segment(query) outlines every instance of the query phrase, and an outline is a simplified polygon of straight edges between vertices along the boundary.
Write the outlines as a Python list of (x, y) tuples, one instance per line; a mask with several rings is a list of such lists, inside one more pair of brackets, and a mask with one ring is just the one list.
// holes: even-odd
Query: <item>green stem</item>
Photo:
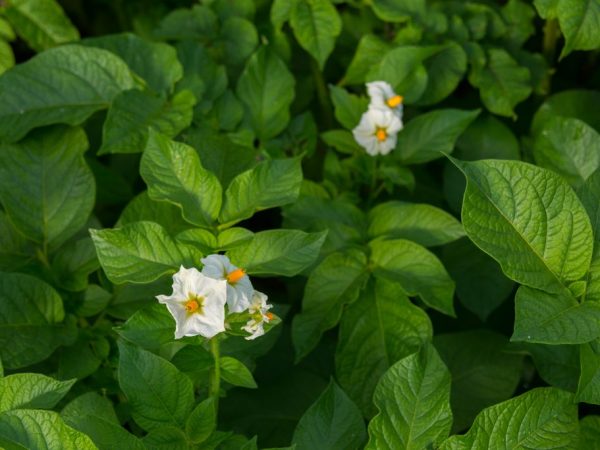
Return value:
[(311, 70), (316, 87), (318, 100), (321, 108), (323, 124), (324, 125), (323, 129), (329, 129), (333, 128), (332, 105), (329, 96), (327, 87), (321, 71), (316, 60), (311, 57)]
[(558, 39), (560, 35), (560, 31), (557, 19), (550, 19), (545, 22), (543, 33), (544, 31), (543, 48), (543, 53), (550, 66), (554, 65), (556, 50), (556, 46)]
[(217, 335), (210, 340), (210, 348), (214, 361), (214, 366), (210, 376), (209, 383), (209, 396), (214, 398), (216, 411), (218, 411), (218, 406), (220, 390), (220, 352), (219, 341)]

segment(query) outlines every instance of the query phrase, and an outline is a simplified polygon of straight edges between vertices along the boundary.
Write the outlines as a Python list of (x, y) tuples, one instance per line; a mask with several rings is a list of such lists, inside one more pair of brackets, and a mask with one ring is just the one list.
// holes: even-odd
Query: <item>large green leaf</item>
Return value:
[(334, 108), (335, 119), (348, 130), (351, 130), (359, 124), (361, 117), (368, 108), (369, 102), (367, 98), (358, 96), (350, 93), (343, 88), (332, 85), (329, 87)]
[(586, 277), (587, 286), (584, 298), (589, 301), (600, 301), (600, 169), (590, 176), (577, 192), (590, 218), (594, 235), (594, 249), (590, 269)]
[(388, 51), (392, 48), (389, 43), (372, 34), (367, 34), (362, 36), (352, 60), (348, 66), (343, 79), (339, 84), (358, 84), (364, 82), (370, 67), (377, 65)]
[(19, 231), (13, 225), (4, 211), (0, 211), (0, 270), (12, 271), (17, 269), (26, 264), (34, 258), (35, 254), (33, 247)]
[(492, 48), (487, 51), (487, 63), (482, 67), (474, 66), (469, 76), (470, 83), (479, 89), (482, 102), (488, 110), (496, 114), (514, 118), (514, 107), (529, 96), (532, 91), (530, 81), (531, 75), (528, 69), (519, 65), (505, 49)]
[(531, 126), (532, 134), (536, 135), (543, 126), (553, 116), (572, 117), (583, 121), (594, 128), (598, 132), (600, 132), (600, 115), (597, 114), (597, 106), (600, 101), (600, 92), (589, 90), (566, 90), (553, 95), (543, 103), (535, 114)]
[(122, 211), (116, 226), (117, 227), (140, 221), (148, 221), (160, 224), (169, 234), (174, 235), (193, 226), (183, 219), (181, 208), (171, 203), (162, 201), (155, 201), (150, 198), (147, 191), (144, 191), (129, 202)]
[(451, 153), (454, 149), (455, 143), (460, 135), (478, 115), (480, 110), (471, 111), (452, 109), (440, 109), (421, 115), (407, 123), (406, 127), (399, 133), (395, 154), (403, 164), (417, 164), (430, 161)]
[(407, 295), (418, 295), (429, 306), (449, 315), (454, 316), (453, 300), (454, 283), (437, 257), (425, 248), (411, 241), (400, 239), (387, 240), (383, 239), (378, 239), (369, 243), (371, 250), (371, 263), (374, 275), (400, 284)]
[(463, 226), (473, 242), (499, 262), (507, 276), (522, 284), (551, 292), (560, 292), (568, 282), (580, 279), (589, 269), (593, 238), (589, 219), (576, 195), (561, 177), (547, 170), (523, 162), (484, 160), (475, 162), (455, 162), (465, 174), (468, 181), (464, 199), (462, 214)]
[(583, 344), (580, 348), (580, 366), (581, 370), (577, 390), (576, 397), (577, 401), (600, 405), (600, 355), (596, 353), (593, 345), (589, 344)]
[(467, 55), (461, 46), (455, 42), (452, 42), (447, 45), (440, 48), (438, 52), (429, 57), (424, 64), (428, 74), (427, 85), (423, 94), (419, 99), (418, 105), (431, 105), (439, 102), (448, 96), (455, 90), (465, 74), (467, 67)]
[(232, 262), (237, 266), (243, 267), (249, 274), (258, 275), (274, 275), (293, 276), (298, 274), (311, 265), (317, 259), (321, 247), (326, 237), (326, 232), (314, 233), (307, 233), (296, 230), (270, 230), (256, 233), (249, 242), (235, 247), (227, 253)]
[(431, 340), (433, 330), (430, 320), (425, 312), (411, 303), (397, 284), (378, 279), (374, 288), (372, 283), (356, 302), (347, 307), (340, 322), (339, 343), (336, 350), (335, 360), (337, 378), (348, 394), (359, 406), (365, 416), (372, 417), (376, 412), (372, 400), (376, 385), (382, 375), (397, 361), (417, 351), (422, 345)]
[(292, 334), (297, 360), (307, 355), (318, 343), (323, 333), (337, 324), (340, 319), (344, 305), (354, 302), (358, 297), (361, 289), (367, 278), (367, 260), (365, 254), (355, 249), (346, 253), (334, 253), (326, 258), (311, 272), (304, 292), (302, 312), (294, 317), (292, 329)]
[(16, 409), (51, 409), (60, 401), (73, 385), (76, 380), (62, 381), (56, 380), (41, 374), (31, 373), (18, 373), (0, 379), (0, 412)]
[(260, 140), (267, 140), (275, 136), (285, 129), (290, 119), (289, 107), (294, 97), (294, 90), (295, 80), (283, 61), (273, 52), (264, 47), (255, 52), (249, 60), (237, 83), (237, 96), (244, 103), (246, 110), (246, 121)]
[(376, 389), (373, 400), (380, 412), (369, 424), (369, 442), (366, 449), (373, 450), (385, 448), (420, 449), (427, 448), (437, 444), (447, 437), (452, 423), (452, 415), (450, 409), (450, 374), (432, 345), (425, 345), (420, 351), (404, 358), (393, 365), (382, 377)]
[(61, 247), (52, 260), (52, 272), (58, 285), (62, 288), (71, 291), (76, 292), (85, 290), (88, 286), (88, 276), (99, 268), (98, 260), (96, 255), (96, 251), (92, 241), (88, 236), (84, 238), (70, 241), (65, 245)]
[(6, 446), (7, 450), (33, 449), (38, 450), (98, 450), (89, 437), (65, 424), (58, 413), (50, 411), (24, 409), (4, 412), (0, 416), (0, 445)]
[(78, 416), (71, 421), (65, 420), (68, 425), (90, 437), (99, 450), (127, 449), (128, 450), (147, 450), (142, 441), (122, 427), (120, 424), (109, 421), (102, 417), (92, 414)]
[(206, 441), (216, 428), (217, 414), (214, 398), (210, 397), (200, 403), (199, 403), (189, 416), (186, 422), (186, 433), (192, 442), (199, 443)]
[(295, 201), (299, 194), (302, 177), (301, 161), (298, 157), (293, 159), (268, 160), (261, 163), (252, 169), (242, 173), (235, 177), (231, 182), (225, 193), (223, 206), (219, 216), (219, 221), (224, 225), (229, 226), (239, 221), (250, 217), (257, 211), (284, 205)]
[(172, 316), (163, 304), (155, 303), (145, 308), (142, 308), (131, 316), (122, 326), (115, 327), (115, 331), (122, 337), (128, 341), (138, 345), (143, 348), (151, 351), (158, 352), (163, 345), (173, 341), (175, 329), (175, 323)]
[(184, 218), (189, 222), (199, 226), (210, 227), (216, 219), (221, 208), (222, 188), (216, 176), (203, 168), (197, 153), (194, 149), (182, 143), (176, 142), (157, 132), (150, 131), (140, 166), (140, 174), (148, 186), (148, 195), (154, 200), (167, 201), (180, 207)]
[(416, 19), (425, 15), (425, 11), (426, 7), (425, 0), (405, 0), (401, 1), (395, 0), (374, 0), (372, 3), (373, 10), (378, 17), (384, 21), (389, 22), (404, 22), (408, 21), (412, 18)]
[(38, 52), (61, 44), (79, 40), (79, 33), (65, 14), (59, 3), (54, 0), (11, 0), (3, 12), (19, 36), (34, 50)]
[(573, 392), (577, 390), (577, 383), (580, 373), (580, 368), (579, 345), (554, 345), (521, 343), (521, 345), (532, 358), (540, 378), (550, 385), (556, 387)]
[(134, 419), (143, 429), (150, 430), (163, 426), (170, 425), (179, 427), (183, 426), (193, 407), (194, 397), (192, 383), (189, 378), (181, 373), (170, 363), (164, 359), (137, 347), (119, 340), (119, 384), (130, 402)]
[(162, 98), (148, 92), (137, 90), (127, 90), (116, 97), (108, 112), (107, 118), (103, 127), (103, 141), (98, 153), (137, 153), (143, 151), (148, 137), (148, 127), (170, 138), (174, 137), (191, 124), (193, 113), (193, 108), (197, 100), (189, 90), (178, 91), (171, 99)]
[(335, 382), (331, 381), (327, 388), (304, 414), (298, 423), (292, 441), (292, 446), (298, 450), (311, 450), (315, 449), (330, 450), (342, 449), (352, 450), (362, 448), (366, 440), (366, 431), (363, 419), (359, 409), (345, 393)]
[(600, 337), (600, 302), (588, 301), (578, 303), (568, 290), (557, 293), (549, 293), (522, 285), (518, 290), (515, 299), (515, 328), (511, 340), (551, 344), (576, 344), (588, 342)]
[(163, 275), (176, 272), (181, 265), (196, 266), (202, 255), (192, 247), (176, 241), (168, 235), (160, 225), (152, 222), (136, 222), (116, 229), (90, 230), (91, 235), (97, 250), (99, 260), (107, 276), (113, 283), (120, 284), (128, 281), (135, 283), (148, 283), (157, 279)]
[(175, 84), (183, 75), (183, 68), (177, 57), (176, 49), (164, 43), (147, 41), (131, 33), (118, 34), (86, 39), (81, 42), (83, 45), (105, 49), (117, 55), (125, 61), (132, 71), (144, 79), (152, 90), (159, 92), (171, 92)]
[(342, 27), (342, 21), (335, 7), (330, 0), (305, 0), (303, 1), (292, 1), (293, 4), (290, 15), (290, 23), (296, 38), (302, 47), (310, 53), (317, 61), (322, 70), (328, 57), (333, 50), (337, 36), (341, 33)]
[(82, 157), (88, 145), (85, 133), (78, 128), (55, 127), (50, 129), (40, 130), (18, 144), (8, 144), (0, 145), (0, 200), (9, 216), (18, 229), (30, 239), (41, 244), (44, 250), (57, 247), (81, 228), (86, 222), (94, 204), (95, 184), (93, 175)]
[(537, 388), (515, 398), (485, 409), (478, 415), (468, 433), (463, 436), (452, 436), (441, 445), (440, 450), (479, 449), (525, 449), (560, 448), (569, 449), (576, 448), (578, 437), (577, 405), (573, 401), (573, 394), (554, 388)]
[(96, 111), (107, 108), (113, 100), (121, 91), (135, 87), (135, 81), (128, 67), (120, 58), (105, 50), (74, 45), (67, 45), (48, 50), (9, 70), (0, 77), (0, 97), (4, 100), (0, 104), (0, 139), (11, 142), (21, 139), (27, 132), (36, 127), (57, 123), (77, 125), (83, 122)]
[(556, 11), (562, 32), (566, 41), (561, 53), (561, 59), (574, 50), (595, 50), (600, 48), (600, 36), (598, 32), (600, 25), (600, 1), (596, 0), (576, 1), (578, 0), (559, 0), (556, 6)]
[(64, 318), (64, 311), (62, 301), (58, 294), (51, 286), (32, 276), (21, 274), (0, 273), (0, 356), (6, 368), (17, 368), (24, 367), (43, 360), (49, 356), (63, 341), (61, 322)]
[(580, 420), (580, 433), (579, 450), (600, 450), (600, 416), (596, 415), (589, 415)]
[(460, 431), (470, 426), (476, 415), (484, 408), (508, 399), (512, 396), (519, 383), (523, 366), (523, 356), (507, 352), (508, 339), (500, 335), (487, 330), (480, 330), (450, 334), (441, 334), (434, 337), (434, 344), (452, 376), (451, 403), (453, 415), (453, 430)]
[(371, 238), (381, 237), (407, 239), (425, 246), (433, 246), (446, 244), (464, 236), (464, 231), (460, 223), (451, 215), (440, 209), (428, 204), (418, 204), (395, 201), (391, 201), (378, 205), (369, 212), (369, 224), (368, 233)]
[(533, 152), (537, 165), (553, 170), (564, 177), (573, 187), (579, 187), (600, 165), (600, 134), (580, 119), (559, 117), (551, 117), (538, 131), (535, 137)]

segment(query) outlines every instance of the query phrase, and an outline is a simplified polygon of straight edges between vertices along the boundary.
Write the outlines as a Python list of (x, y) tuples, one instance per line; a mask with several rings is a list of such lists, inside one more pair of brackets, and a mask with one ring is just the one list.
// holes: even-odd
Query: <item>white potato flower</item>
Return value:
[(250, 336), (246, 337), (247, 340), (252, 340), (265, 334), (264, 328), (264, 324), (270, 322), (275, 316), (271, 313), (267, 311), (273, 306), (268, 304), (267, 303), (267, 296), (259, 291), (254, 291), (254, 295), (250, 306), (249, 311), (251, 318), (242, 329), (250, 334)]
[(176, 321), (175, 339), (179, 339), (185, 336), (193, 336), (200, 335), (209, 339), (221, 332), (225, 331), (225, 308), (227, 292), (226, 282), (222, 280), (216, 280), (204, 275), (194, 268), (188, 269), (181, 266), (179, 271), (173, 275), (172, 293), (170, 296), (160, 295), (156, 297), (160, 303), (165, 304), (167, 308)]
[(244, 270), (233, 265), (227, 256), (223, 255), (214, 254), (200, 260), (204, 265), (202, 273), (211, 278), (221, 280), (225, 280), (227, 284), (227, 304), (229, 308), (229, 312), (238, 313), (247, 310), (250, 305), (254, 290), (249, 278), (246, 274)]
[(374, 156), (378, 154), (386, 155), (395, 148), (397, 140), (397, 134), (403, 127), (401, 120), (390, 110), (370, 109), (362, 115), (360, 122), (352, 131), (354, 137), (357, 143), (363, 147), (370, 155)]
[(368, 94), (371, 100), (370, 103), (369, 108), (373, 109), (390, 110), (401, 120), (403, 115), (403, 97), (395, 93), (391, 85), (384, 81), (374, 81), (366, 84)]

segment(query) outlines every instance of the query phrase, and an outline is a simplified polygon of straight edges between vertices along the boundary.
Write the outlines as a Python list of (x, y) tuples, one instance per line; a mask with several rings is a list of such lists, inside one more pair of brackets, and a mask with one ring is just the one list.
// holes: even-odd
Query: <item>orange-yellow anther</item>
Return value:
[(227, 282), (231, 284), (235, 284), (236, 283), (244, 277), (246, 273), (245, 273), (244, 269), (239, 268), (229, 273), (226, 277)]
[(387, 138), (387, 134), (386, 130), (382, 128), (378, 128), (375, 134), (377, 140), (381, 142), (386, 140)]
[(274, 316), (274, 314), (270, 312), (268, 312), (267, 311), (266, 316), (269, 321), (273, 320)]
[(400, 105), (403, 101), (403, 97), (399, 95), (397, 95), (395, 96), (390, 98), (386, 101), (387, 105), (391, 108), (394, 108)]
[(185, 307), (186, 311), (188, 314), (192, 314), (197, 312), (201, 309), (201, 305), (199, 301), (194, 297), (195, 298), (191, 298), (185, 302)]

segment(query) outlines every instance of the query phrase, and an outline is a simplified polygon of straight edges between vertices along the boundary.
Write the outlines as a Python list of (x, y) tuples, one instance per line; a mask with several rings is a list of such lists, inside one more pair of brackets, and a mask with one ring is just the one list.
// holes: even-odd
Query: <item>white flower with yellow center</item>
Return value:
[(227, 284), (227, 304), (229, 308), (229, 312), (236, 313), (245, 311), (250, 305), (254, 290), (249, 278), (246, 274), (244, 270), (233, 265), (227, 256), (215, 254), (202, 259), (201, 261), (204, 265), (202, 273), (211, 278), (219, 280), (225, 280)]
[(403, 97), (396, 94), (390, 84), (384, 81), (374, 81), (366, 84), (368, 94), (371, 100), (369, 108), (373, 109), (388, 110), (392, 111), (400, 120), (402, 120), (403, 110)]
[(255, 291), (248, 311), (251, 317), (250, 319), (242, 329), (250, 334), (250, 336), (246, 337), (247, 340), (252, 340), (265, 334), (264, 328), (264, 324), (270, 322), (275, 316), (271, 313), (267, 311), (273, 306), (268, 304), (267, 303), (267, 296), (261, 292)]
[(227, 292), (226, 282), (207, 277), (194, 268), (188, 269), (181, 266), (179, 271), (173, 277), (173, 292), (170, 296), (160, 295), (156, 297), (160, 303), (165, 304), (167, 308), (176, 321), (175, 339), (179, 339), (185, 336), (193, 336), (200, 335), (209, 339), (221, 332), (225, 331), (225, 308)]
[(370, 109), (362, 115), (360, 122), (357, 127), (354, 128), (352, 132), (357, 143), (363, 147), (370, 155), (374, 156), (378, 154), (387, 155), (391, 150), (395, 148), (397, 140), (397, 134), (403, 127), (401, 120), (390, 110)]

